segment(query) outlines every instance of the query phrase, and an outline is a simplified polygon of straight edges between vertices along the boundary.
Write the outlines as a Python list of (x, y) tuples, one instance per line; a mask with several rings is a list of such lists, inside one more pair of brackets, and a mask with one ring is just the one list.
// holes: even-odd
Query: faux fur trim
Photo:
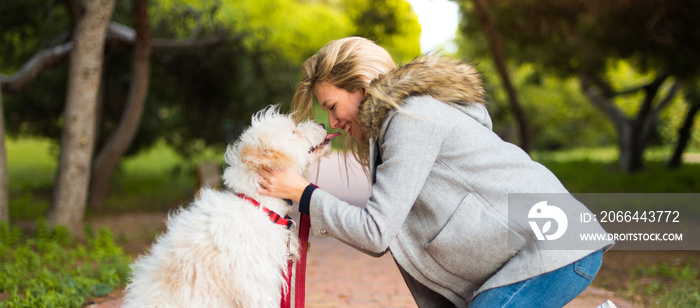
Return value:
[(485, 104), (484, 91), (480, 76), (474, 67), (466, 63), (453, 59), (433, 54), (427, 54), (413, 60), (407, 64), (396, 68), (372, 81), (360, 106), (359, 115), (360, 121), (366, 140), (370, 138), (376, 139), (384, 119), (389, 111), (399, 109), (406, 98), (423, 95), (429, 95), (440, 101), (450, 104), (459, 105), (466, 105), (476, 103)]

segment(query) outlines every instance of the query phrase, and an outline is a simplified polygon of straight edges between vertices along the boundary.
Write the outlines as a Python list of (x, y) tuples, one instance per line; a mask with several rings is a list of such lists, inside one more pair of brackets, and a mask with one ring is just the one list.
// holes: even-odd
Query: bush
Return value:
[(90, 228), (86, 228), (86, 240), (82, 243), (76, 240), (65, 226), (49, 227), (45, 220), (40, 220), (34, 236), (28, 236), (21, 230), (4, 222), (0, 223), (0, 292), (6, 294), (7, 299), (0, 303), (0, 307), (80, 307), (88, 297), (105, 295), (125, 283), (130, 274), (129, 265), (131, 259), (115, 242), (111, 230), (102, 227), (96, 235)]

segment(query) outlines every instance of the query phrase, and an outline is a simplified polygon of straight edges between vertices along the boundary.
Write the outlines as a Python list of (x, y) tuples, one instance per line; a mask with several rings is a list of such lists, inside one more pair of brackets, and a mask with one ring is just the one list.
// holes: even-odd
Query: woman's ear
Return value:
[(293, 160), (286, 154), (280, 151), (264, 145), (254, 144), (256, 145), (246, 145), (242, 147), (240, 155), (242, 162), (254, 170), (259, 170), (262, 168), (266, 168), (272, 170), (283, 170), (293, 166)]

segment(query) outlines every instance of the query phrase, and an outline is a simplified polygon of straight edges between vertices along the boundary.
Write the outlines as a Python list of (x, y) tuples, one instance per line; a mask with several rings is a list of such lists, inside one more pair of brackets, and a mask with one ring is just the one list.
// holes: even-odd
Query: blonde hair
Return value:
[[(361, 37), (348, 37), (330, 42), (324, 46), (313, 56), (307, 59), (302, 65), (302, 81), (297, 85), (292, 102), (292, 107), (297, 121), (306, 118), (313, 117), (313, 109), (314, 101), (313, 90), (316, 82), (326, 82), (334, 86), (350, 92), (368, 88), (371, 81), (388, 72), (396, 67), (391, 55), (383, 48), (372, 41)], [(355, 139), (344, 134), (345, 140), (343, 148), (345, 152), (350, 150), (363, 167), (368, 168), (369, 164), (368, 141), (359, 142)]]

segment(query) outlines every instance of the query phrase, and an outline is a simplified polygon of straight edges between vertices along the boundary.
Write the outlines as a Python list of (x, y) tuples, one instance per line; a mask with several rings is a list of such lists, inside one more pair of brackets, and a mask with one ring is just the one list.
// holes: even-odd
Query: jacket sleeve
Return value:
[(435, 162), (445, 135), (445, 127), (440, 124), (431, 110), (426, 110), (418, 114), (407, 114), (403, 112), (395, 112), (386, 119), (384, 135), (379, 137), (380, 154), (383, 162), (376, 167), (376, 181), (372, 187), (371, 196), (364, 208), (351, 205), (340, 200), (320, 189), (315, 190), (311, 198), (310, 208), (311, 220), (314, 229), (325, 235), (330, 235), (364, 252), (383, 253), (399, 232), (403, 223), (416, 200)]

